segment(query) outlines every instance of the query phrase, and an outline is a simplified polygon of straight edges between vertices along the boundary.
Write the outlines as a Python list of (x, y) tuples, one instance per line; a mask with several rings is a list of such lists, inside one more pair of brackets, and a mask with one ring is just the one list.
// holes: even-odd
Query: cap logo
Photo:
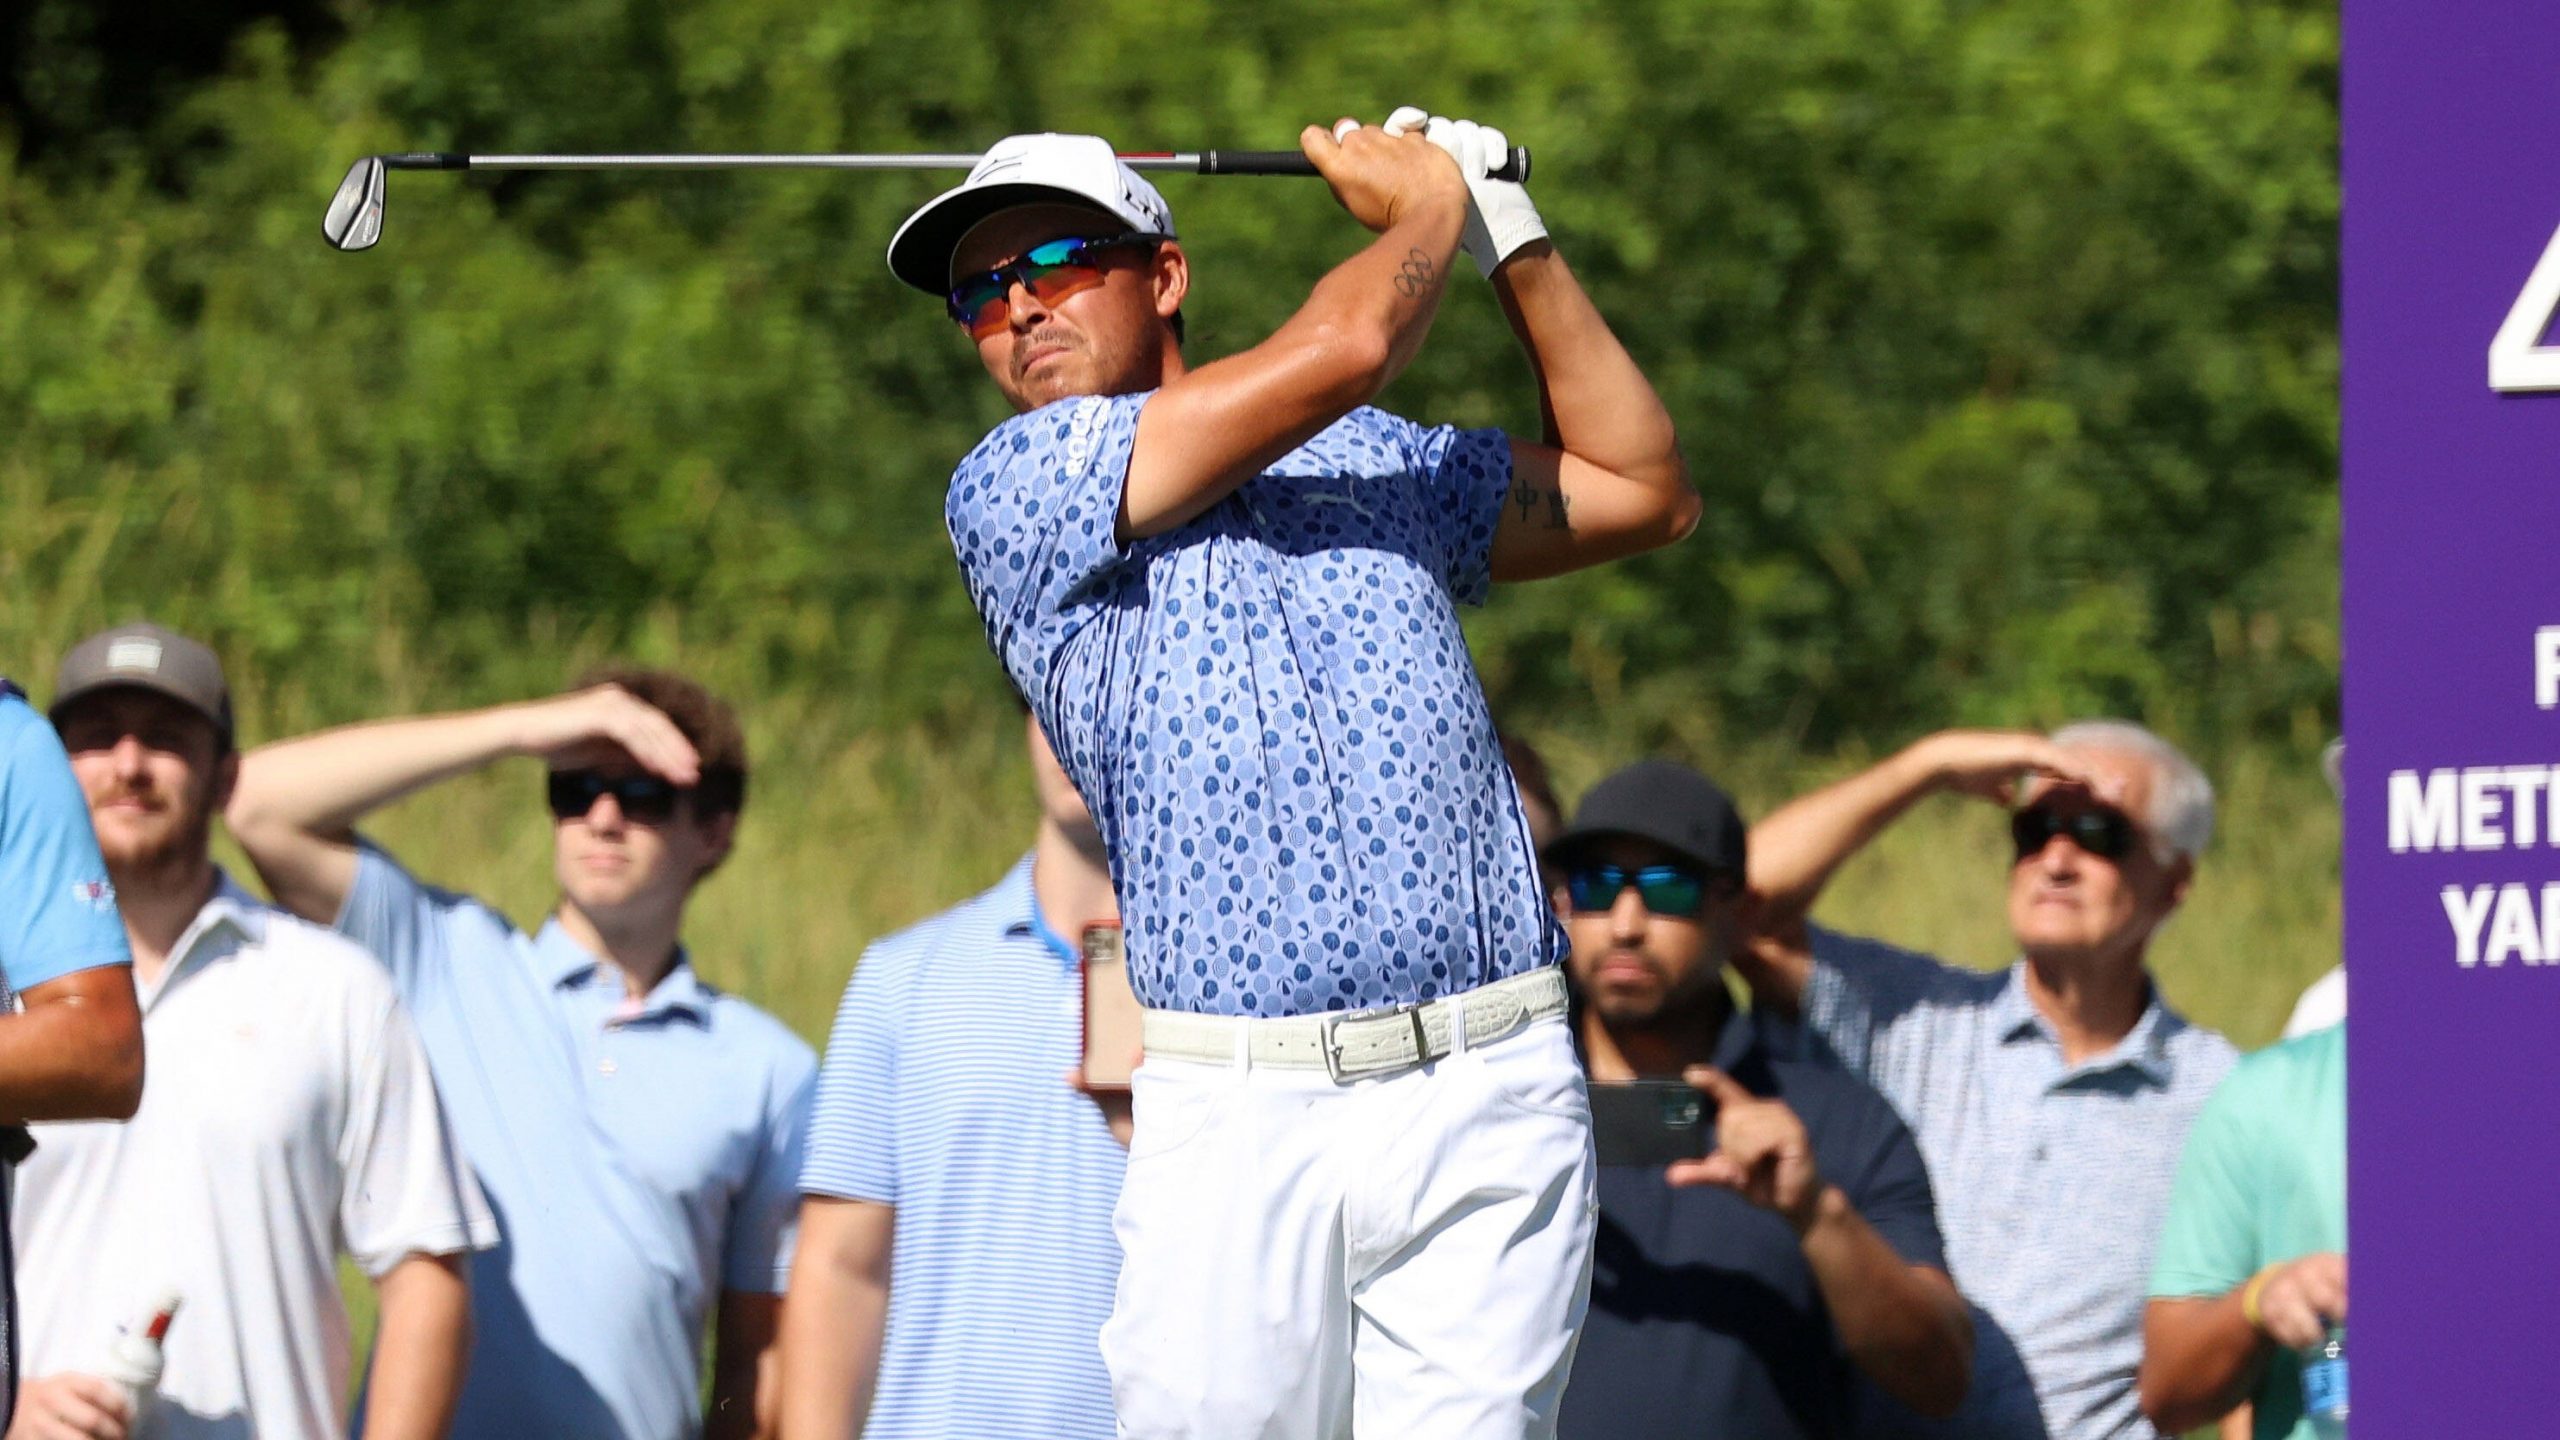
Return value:
[(156, 673), (160, 667), (163, 651), (162, 643), (148, 638), (126, 638), (109, 644), (105, 658), (106, 667), (111, 670), (138, 670)]

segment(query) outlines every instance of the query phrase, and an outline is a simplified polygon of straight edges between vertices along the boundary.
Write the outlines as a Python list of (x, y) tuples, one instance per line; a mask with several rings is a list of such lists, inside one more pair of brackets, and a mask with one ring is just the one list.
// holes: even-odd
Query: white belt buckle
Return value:
[(1323, 1027), (1319, 1046), (1329, 1078), (1337, 1084), (1358, 1076), (1346, 1075), (1339, 1032), (1342, 1025), (1404, 1016), (1410, 1024), (1415, 1044), (1414, 1065), (1422, 1064), (1428, 1057), (1428, 1042), (1421, 1012), (1427, 1002), (1413, 1002), (1361, 1011), (1343, 1013), (1329, 1018)]

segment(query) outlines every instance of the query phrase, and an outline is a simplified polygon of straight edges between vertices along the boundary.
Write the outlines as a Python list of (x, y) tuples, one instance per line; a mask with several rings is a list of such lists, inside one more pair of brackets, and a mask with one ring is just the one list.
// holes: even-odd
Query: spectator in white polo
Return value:
[[(345, 1435), (351, 1336), (335, 1263), (343, 1251), (375, 1284), (383, 1340), (370, 1376), (369, 1440), (443, 1435), (460, 1386), (468, 1335), (468, 1291), (461, 1254), (494, 1243), (497, 1230), (445, 1128), (422, 1049), (388, 977), (350, 942), (260, 903), (229, 880), (209, 857), (210, 827), (237, 771), (229, 701), (218, 662), (206, 647), (153, 625), (127, 625), (88, 638), (65, 658), (51, 711), (90, 809), (130, 943), (149, 1061), (140, 1109), (129, 1124), (44, 1124), (15, 1196), (28, 1374), (9, 1440), (119, 1440), (130, 1432), (184, 1440)], [(122, 1389), (97, 1375), (119, 1327), (173, 1292), (184, 1307), (165, 1339), (166, 1369), (149, 1423), (136, 1430)]]
[(1096, 1337), (1111, 1311), (1121, 1255), (1111, 1227), (1126, 1157), (1106, 1118), (1126, 1119), (1125, 1096), (1111, 1118), (1066, 1083), (1080, 1059), (1081, 931), (1119, 918), (1098, 830), (1036, 722), (1025, 720), (1041, 816), (1032, 849), (988, 892), (870, 946), (846, 989), (821, 1075), (801, 1184), (804, 1200), (783, 1347), (783, 1434), (802, 1440), (986, 1440), (990, 1437), (1107, 1440), (1116, 1433), (1111, 1391)]

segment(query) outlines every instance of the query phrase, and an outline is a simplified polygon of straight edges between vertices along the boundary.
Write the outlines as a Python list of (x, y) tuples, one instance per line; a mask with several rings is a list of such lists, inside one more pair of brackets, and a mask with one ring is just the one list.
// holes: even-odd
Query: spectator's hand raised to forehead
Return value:
[(555, 764), (585, 746), (601, 742), (619, 747), (645, 770), (681, 787), (699, 780), (699, 757), (692, 744), (664, 713), (615, 685), (604, 685), (524, 706), (520, 713), (519, 748)]
[(6, 1433), (6, 1440), (127, 1440), (131, 1418), (123, 1388), (96, 1375), (67, 1372), (26, 1381), (20, 1386), (14, 1417)]
[(1675, 1187), (1717, 1185), (1737, 1192), (1752, 1203), (1781, 1216), (1801, 1236), (1813, 1225), (1824, 1188), (1805, 1127), (1783, 1101), (1756, 1096), (1725, 1073), (1710, 1066), (1691, 1066), (1683, 1077), (1716, 1102), (1716, 1151), (1696, 1160), (1676, 1162), (1669, 1167), (1666, 1180)]
[(2263, 1331), (2276, 1343), (2296, 1350), (2322, 1342), (2329, 1325), (2345, 1321), (2347, 1309), (2347, 1276), (2345, 1256), (2335, 1253), (2315, 1253), (2274, 1268), (2261, 1288), (2257, 1306)]
[(2019, 803), (2029, 780), (2039, 776), (2063, 783), (2094, 787), (2097, 777), (2073, 753), (2056, 746), (2040, 734), (2024, 731), (1950, 730), (1929, 737), (1920, 743), (1935, 782), (1941, 787), (1977, 797), (2010, 809)]
[(1367, 229), (1380, 234), (1408, 215), (1430, 206), (1446, 206), (1463, 213), (1470, 204), (1467, 183), (1451, 154), (1423, 136), (1429, 117), (1418, 107), (1396, 109), (1383, 126), (1368, 127), (1346, 117), (1329, 129), (1311, 124), (1301, 134), (1301, 147), (1346, 210)]

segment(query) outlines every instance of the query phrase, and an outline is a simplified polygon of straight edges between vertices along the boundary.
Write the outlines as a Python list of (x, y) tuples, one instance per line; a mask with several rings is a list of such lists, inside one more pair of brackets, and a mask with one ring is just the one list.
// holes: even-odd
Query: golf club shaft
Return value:
[[(766, 154), (481, 155), (438, 152), (418, 152), (380, 156), (386, 168), (400, 170), (576, 170), (599, 169), (699, 170), (748, 169), (970, 170), (983, 158), (976, 153)], [(1211, 174), (1316, 175), (1315, 167), (1298, 151), (1202, 151), (1125, 153), (1118, 158), (1134, 169)], [(1509, 161), (1493, 173), (1495, 179), (1526, 180), (1531, 161), (1526, 147), (1513, 147)]]

